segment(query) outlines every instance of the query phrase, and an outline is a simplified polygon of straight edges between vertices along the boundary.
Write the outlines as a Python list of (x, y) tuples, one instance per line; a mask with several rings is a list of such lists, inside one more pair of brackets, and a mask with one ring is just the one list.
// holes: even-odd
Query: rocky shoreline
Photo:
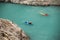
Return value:
[(0, 2), (8, 2), (21, 4), (30, 5), (35, 5), (35, 6), (39, 5), (37, 6), (42, 5), (47, 5), (45, 6), (50, 5), (60, 5), (60, 0), (55, 1), (57, 0), (0, 0)]
[(29, 37), (24, 33), (25, 32), (14, 23), (7, 19), (4, 19), (0, 18), (0, 40), (29, 40)]

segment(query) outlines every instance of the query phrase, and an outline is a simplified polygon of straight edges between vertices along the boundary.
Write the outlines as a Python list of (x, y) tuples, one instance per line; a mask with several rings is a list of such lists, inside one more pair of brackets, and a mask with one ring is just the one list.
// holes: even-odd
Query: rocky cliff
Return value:
[(0, 1), (9, 2), (22, 4), (33, 5), (60, 5), (60, 0), (0, 0)]
[(24, 33), (25, 32), (14, 23), (9, 20), (0, 18), (0, 40), (29, 40), (28, 36)]

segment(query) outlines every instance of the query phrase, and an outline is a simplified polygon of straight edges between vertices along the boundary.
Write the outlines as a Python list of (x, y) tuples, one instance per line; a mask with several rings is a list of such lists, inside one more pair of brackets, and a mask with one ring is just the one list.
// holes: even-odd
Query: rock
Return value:
[(4, 19), (0, 18), (0, 40), (29, 40), (29, 37), (24, 33), (25, 32), (14, 23), (7, 19)]
[(22, 4), (33, 5), (60, 5), (60, 0), (55, 1), (57, 0), (0, 0), (1, 1), (9, 2)]

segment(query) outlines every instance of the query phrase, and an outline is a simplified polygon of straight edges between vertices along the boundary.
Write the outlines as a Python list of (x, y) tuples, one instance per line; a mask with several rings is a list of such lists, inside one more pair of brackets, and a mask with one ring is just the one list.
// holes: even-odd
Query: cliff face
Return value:
[(60, 5), (60, 0), (0, 0), (2, 1), (15, 3), (25, 4), (32, 5)]

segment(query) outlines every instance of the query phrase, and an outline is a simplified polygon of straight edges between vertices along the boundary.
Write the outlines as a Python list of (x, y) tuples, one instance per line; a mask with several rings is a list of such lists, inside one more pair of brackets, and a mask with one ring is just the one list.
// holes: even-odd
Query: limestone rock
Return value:
[(29, 38), (24, 32), (21, 28), (20, 28), (14, 23), (9, 20), (0, 18), (0, 40), (29, 40)]
[(1, 1), (9, 2), (22, 4), (33, 5), (60, 5), (60, 0), (0, 0)]

